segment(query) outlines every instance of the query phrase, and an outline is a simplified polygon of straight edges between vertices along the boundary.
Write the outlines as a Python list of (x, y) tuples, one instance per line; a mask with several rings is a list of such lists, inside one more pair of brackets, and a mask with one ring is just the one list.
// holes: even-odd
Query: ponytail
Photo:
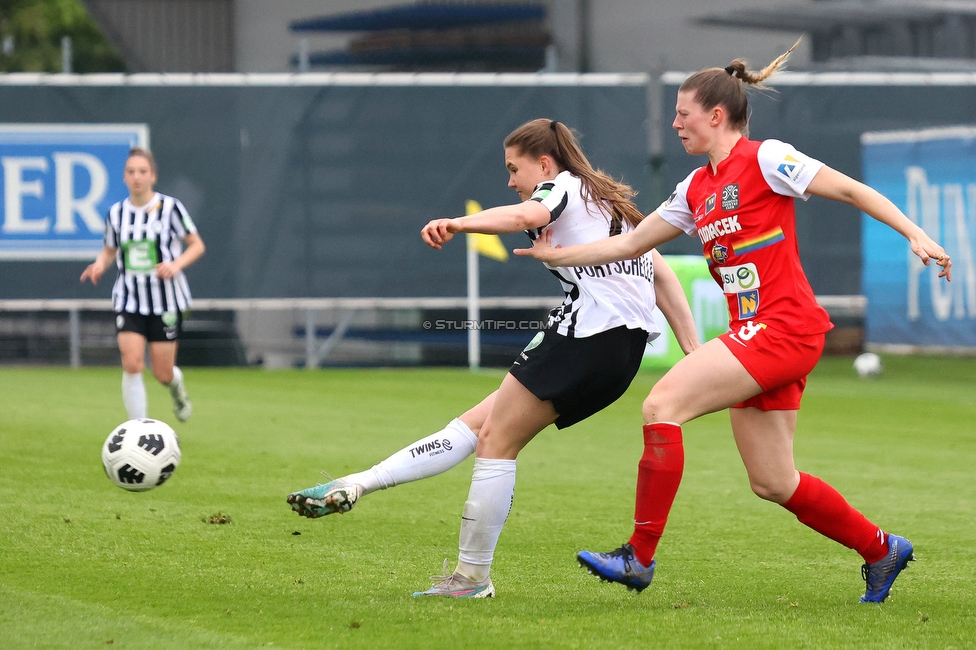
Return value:
[(730, 126), (748, 135), (748, 102), (744, 85), (748, 85), (758, 89), (767, 89), (763, 82), (783, 67), (788, 58), (800, 42), (799, 38), (790, 49), (775, 59), (760, 71), (754, 72), (747, 71), (747, 62), (737, 58), (724, 68), (706, 68), (688, 77), (679, 88), (679, 92), (695, 92), (696, 102), (706, 110), (719, 106), (723, 107), (727, 113)]
[(504, 147), (515, 147), (521, 154), (535, 157), (550, 156), (561, 169), (568, 171), (580, 179), (584, 199), (599, 206), (614, 222), (625, 221), (635, 227), (644, 217), (632, 200), (636, 193), (631, 187), (594, 168), (585, 156), (573, 130), (560, 122), (543, 118), (539, 118), (526, 123), (516, 129), (504, 141)]

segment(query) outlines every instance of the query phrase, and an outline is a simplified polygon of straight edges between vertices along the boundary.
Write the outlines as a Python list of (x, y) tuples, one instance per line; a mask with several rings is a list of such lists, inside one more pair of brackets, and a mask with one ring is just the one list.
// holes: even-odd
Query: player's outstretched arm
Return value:
[(105, 271), (115, 257), (117, 249), (105, 245), (94, 262), (86, 267), (80, 277), (80, 282), (84, 282), (86, 279), (91, 281), (93, 285), (97, 285)]
[(631, 232), (582, 245), (553, 248), (549, 237), (537, 237), (531, 249), (514, 249), (516, 255), (532, 257), (553, 266), (585, 266), (596, 265), (635, 258), (665, 242), (675, 238), (683, 232), (663, 219), (654, 211), (648, 216)]
[(856, 207), (873, 218), (897, 231), (908, 240), (912, 251), (927, 267), (932, 259), (942, 268), (939, 276), (951, 281), (951, 261), (944, 248), (931, 239), (918, 224), (913, 222), (893, 203), (878, 191), (831, 168), (824, 166), (816, 175), (807, 188), (807, 193), (847, 203)]
[(544, 227), (550, 223), (551, 216), (549, 210), (537, 201), (528, 200), (518, 204), (494, 207), (464, 217), (432, 220), (421, 231), (422, 238), (426, 244), (438, 250), (456, 234), (463, 233), (503, 234)]
[(694, 318), (683, 289), (677, 276), (657, 250), (652, 250), (654, 274), (654, 284), (657, 304), (666, 318), (683, 352), (687, 355), (700, 346), (695, 324)]
[(519, 232), (530, 229), (546, 227), (551, 222), (551, 212), (538, 201), (528, 200), (521, 203), (505, 206), (493, 207), (474, 214), (458, 218), (461, 228), (460, 232), (490, 234), (503, 234)]

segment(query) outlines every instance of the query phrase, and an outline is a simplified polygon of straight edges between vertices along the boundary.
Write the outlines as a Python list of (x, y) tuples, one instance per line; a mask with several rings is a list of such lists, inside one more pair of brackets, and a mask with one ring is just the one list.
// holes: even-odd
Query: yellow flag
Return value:
[[(473, 248), (480, 254), (499, 261), (507, 261), (508, 257), (508, 252), (499, 236), (493, 234), (467, 233), (467, 244), (469, 248)], [(471, 215), (483, 210), (478, 202), (469, 199), (466, 203), (466, 214)]]

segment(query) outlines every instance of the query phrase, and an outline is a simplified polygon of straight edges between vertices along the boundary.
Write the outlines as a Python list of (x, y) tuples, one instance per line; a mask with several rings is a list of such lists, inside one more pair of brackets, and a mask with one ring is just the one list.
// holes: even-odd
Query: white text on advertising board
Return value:
[[(78, 230), (79, 222), (92, 233), (101, 234), (104, 221), (97, 208), (105, 197), (108, 186), (108, 173), (103, 163), (96, 156), (82, 152), (53, 152), (50, 158), (42, 156), (18, 157), (3, 156), (0, 161), (3, 170), (4, 190), (4, 219), (0, 229), (6, 234), (75, 234)], [(30, 209), (30, 199), (44, 199), (50, 196), (53, 191), (55, 211), (54, 216)], [(85, 193), (80, 196), (76, 193), (75, 180), (77, 166), (87, 173), (90, 183)], [(42, 205), (48, 201), (37, 201)]]
[[(971, 183), (964, 186), (959, 183), (929, 184), (925, 169), (913, 165), (905, 169), (907, 188), (907, 216), (945, 246), (953, 261), (953, 281), (949, 283), (939, 279), (937, 273), (928, 273), (933, 312), (938, 320), (976, 318), (976, 259), (974, 255), (973, 244), (976, 233), (976, 184)], [(909, 254), (907, 315), (910, 321), (921, 319), (920, 298), (920, 284), (924, 267), (917, 256)]]

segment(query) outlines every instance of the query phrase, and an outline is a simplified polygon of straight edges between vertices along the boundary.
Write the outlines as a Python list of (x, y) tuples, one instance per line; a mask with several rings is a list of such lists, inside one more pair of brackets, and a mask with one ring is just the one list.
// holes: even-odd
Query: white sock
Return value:
[(514, 497), (516, 460), (476, 458), (470, 490), (464, 506), (459, 538), (458, 572), (476, 581), (482, 581), (488, 578), (495, 548), (511, 508)]
[(378, 490), (437, 475), (455, 466), (475, 452), (478, 437), (460, 419), (454, 419), (442, 430), (415, 442), (390, 456), (368, 470), (342, 477), (343, 481), (359, 485), (364, 489), (361, 496)]
[(186, 394), (183, 374), (179, 367), (174, 365), (173, 370), (173, 377), (171, 381), (167, 386), (171, 394), (174, 398), (178, 397), (185, 398)]
[(123, 402), (128, 415), (129, 419), (147, 418), (147, 396), (142, 373), (129, 373), (123, 372), (122, 385), (122, 392)]

